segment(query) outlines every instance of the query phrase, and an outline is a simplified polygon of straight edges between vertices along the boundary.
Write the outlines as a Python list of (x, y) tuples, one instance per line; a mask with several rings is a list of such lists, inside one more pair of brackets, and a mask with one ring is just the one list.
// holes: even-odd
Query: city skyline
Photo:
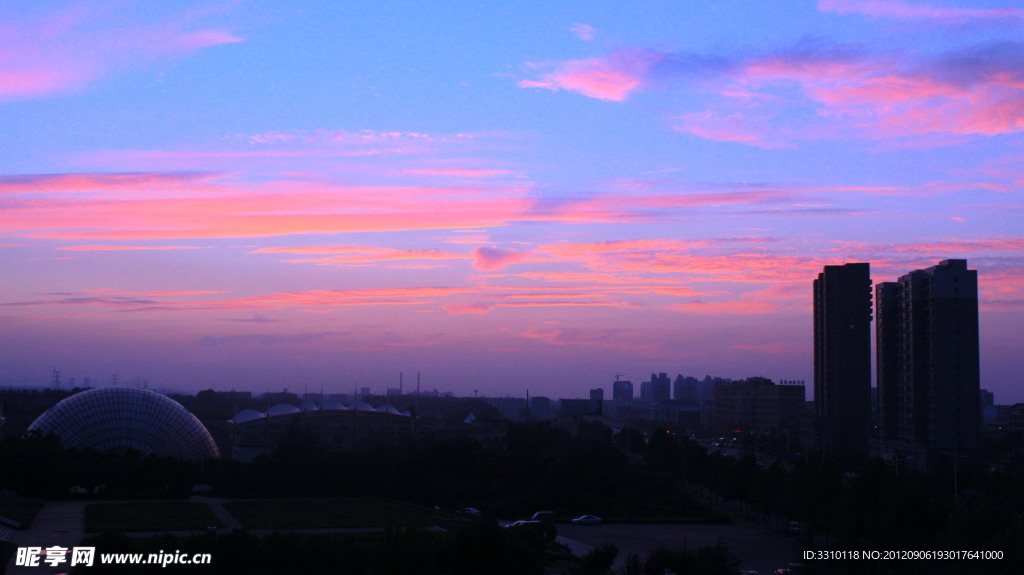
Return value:
[(616, 373), (640, 386), (649, 373), (813, 381), (812, 281), (824, 266), (867, 261), (875, 285), (947, 259), (966, 259), (978, 273), (981, 383), (1001, 404), (1024, 401), (1018, 375), (1024, 370), (1024, 236), (1020, 235), (1024, 116), (1024, 11), (1009, 2), (819, 0), (778, 6), (767, 2), (616, 5), (361, 3), (184, 2), (165, 7), (124, 0), (111, 3), (14, 3), (0, 9), (0, 225), (0, 385), (48, 384), (53, 367), (73, 377), (145, 379), (155, 388), (249, 390), (395, 388), (399, 373), (423, 375), (423, 385), (463, 395), (581, 397), (600, 385), (609, 397)]

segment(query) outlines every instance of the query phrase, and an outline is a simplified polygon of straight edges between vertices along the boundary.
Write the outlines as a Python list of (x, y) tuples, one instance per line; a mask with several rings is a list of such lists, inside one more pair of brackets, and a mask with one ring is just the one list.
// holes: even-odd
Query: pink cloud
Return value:
[(487, 247), (480, 247), (473, 250), (474, 266), (479, 269), (486, 271), (500, 269), (509, 265), (523, 261), (529, 256), (526, 253)]
[[(822, 138), (852, 135), (875, 139), (913, 138), (938, 134), (994, 136), (1024, 130), (1024, 77), (1018, 65), (1024, 45), (1014, 43), (974, 45), (926, 58), (896, 54), (877, 55), (841, 47), (806, 43), (790, 51), (752, 60), (733, 80), (758, 90), (770, 90), (788, 82), (817, 107), (817, 119), (805, 137)], [(794, 98), (788, 104), (799, 103)]]
[(46, 176), (17, 176), (0, 178), (0, 193), (12, 198), (0, 226), (0, 231), (37, 237), (120, 240), (249, 237), (267, 237), (306, 233), (333, 233), (503, 226), (517, 219), (556, 219), (546, 214), (530, 215), (534, 201), (525, 197), (522, 188), (501, 186), (487, 189), (473, 187), (363, 186), (289, 179), (257, 184), (195, 175), (129, 174), (79, 174)]
[(652, 293), (666, 293), (691, 296), (698, 295), (706, 295), (710, 292), (697, 291), (690, 287), (680, 287), (678, 278), (622, 274), (618, 273), (601, 273), (589, 271), (587, 272), (531, 272), (515, 274), (515, 277), (538, 280), (548, 283), (568, 283), (585, 285), (589, 284), (626, 286), (630, 288), (639, 288)]
[(80, 5), (53, 11), (38, 20), (8, 20), (0, 34), (0, 99), (20, 99), (40, 97), (79, 89), (116, 69), (166, 56), (180, 57), (208, 47), (243, 41), (226, 30), (211, 28), (195, 30), (191, 28), (198, 15), (180, 16), (164, 22), (149, 22), (131, 21), (132, 12), (115, 13), (101, 5), (89, 6)]
[(406, 170), (401, 170), (401, 173), (429, 175), (458, 177), (463, 178), (488, 178), (498, 176), (507, 175), (512, 173), (506, 170), (470, 169), (410, 169)]
[(493, 310), (494, 305), (481, 303), (455, 303), (442, 306), (445, 311), (452, 315), (483, 315), (488, 313)]
[(46, 299), (0, 303), (0, 306), (38, 306), (61, 305), (115, 307), (122, 311), (147, 312), (178, 311), (239, 310), (302, 308), (319, 308), (326, 309), (340, 307), (390, 305), (420, 305), (432, 303), (439, 298), (477, 293), (472, 288), (422, 287), (336, 290), (314, 290), (278, 293), (249, 297), (203, 301), (166, 299), (170, 297), (225, 293), (217, 291), (207, 292), (199, 291), (124, 292), (113, 290), (96, 290), (79, 293), (63, 294)]
[(452, 253), (434, 249), (426, 250), (405, 250), (375, 247), (357, 246), (301, 246), (297, 247), (279, 247), (263, 248), (248, 252), (261, 254), (270, 253), (286, 253), (310, 255), (326, 255), (328, 257), (303, 259), (290, 259), (284, 261), (299, 263), (337, 264), (360, 264), (404, 260), (436, 260), (471, 259), (470, 255)]
[(692, 108), (669, 115), (676, 129), (712, 140), (733, 142), (762, 147), (782, 147), (799, 140), (857, 138), (884, 140), (919, 140), (927, 135), (930, 146), (948, 143), (934, 135), (989, 136), (1024, 131), (1024, 77), (1019, 64), (1024, 52), (1024, 44), (1018, 42), (980, 43), (933, 55), (892, 51), (875, 53), (861, 46), (836, 44), (821, 40), (805, 39), (786, 49), (739, 57), (722, 57), (667, 53), (640, 49), (616, 51), (602, 57), (553, 64), (554, 70), (521, 82), (520, 86), (574, 91), (589, 97), (612, 101), (625, 101), (630, 95), (653, 88), (685, 95)]
[(1013, 253), (1024, 253), (1024, 238), (987, 238), (983, 239), (954, 239), (938, 241), (923, 241), (901, 244), (889, 244), (875, 248), (881, 251), (920, 254), (962, 254), (966, 255), (984, 253), (1000, 252)]
[(127, 291), (111, 289), (85, 289), (84, 292), (89, 293), (94, 293), (111, 294), (125, 296), (145, 296), (149, 297), (172, 296), (195, 295), (202, 295), (230, 293), (226, 291), (204, 290), (188, 290), (166, 291)]
[(760, 122), (739, 113), (734, 113), (724, 117), (715, 115), (712, 111), (705, 111), (685, 115), (678, 118), (674, 124), (675, 129), (695, 135), (702, 138), (715, 141), (740, 143), (763, 148), (777, 148), (786, 147), (786, 143), (775, 135), (765, 122), (766, 118), (761, 118)]
[(559, 327), (555, 328), (534, 328), (518, 334), (522, 338), (539, 340), (551, 345), (564, 346), (588, 347), (600, 349), (631, 350), (638, 352), (649, 352), (657, 350), (657, 346), (647, 337), (627, 330), (612, 330), (569, 328)]
[(523, 80), (519, 82), (519, 87), (575, 91), (592, 98), (618, 102), (626, 100), (632, 92), (641, 88), (645, 83), (653, 67), (658, 63), (662, 56), (656, 52), (643, 50), (625, 50), (615, 52), (604, 58), (597, 58), (569, 61), (557, 65), (554, 71), (542, 74), (538, 80)]
[(753, 343), (745, 344), (739, 343), (727, 346), (731, 349), (782, 355), (797, 354), (804, 351), (804, 347), (800, 345), (786, 342), (772, 342), (768, 343)]
[[(344, 174), (347, 182), (363, 181), (375, 185), (410, 181), (427, 182), (429, 176), (456, 178), (481, 182), (502, 177), (521, 179), (519, 174), (493, 161), (465, 158), (476, 155), (475, 148), (483, 137), (475, 134), (328, 130), (310, 130), (291, 132), (267, 132), (252, 134), (235, 134), (200, 147), (182, 147), (167, 149), (136, 149), (94, 150), (74, 154), (74, 162), (104, 170), (158, 172), (207, 170), (219, 173), (229, 172), (235, 177), (245, 174), (258, 174), (268, 178), (284, 174), (294, 179), (315, 180), (327, 174)], [(489, 142), (509, 137), (488, 133)]]
[[(1016, 265), (1017, 256), (1024, 251), (1024, 238), (983, 238), (981, 239), (960, 239), (926, 240), (898, 243), (874, 243), (852, 242), (835, 243), (824, 249), (835, 253), (839, 253), (872, 263), (872, 270), (882, 274), (901, 275), (911, 269), (917, 269), (933, 265), (938, 261), (949, 258), (967, 258), (973, 262), (979, 260), (984, 268), (986, 260), (1002, 262), (993, 268), (985, 269), (986, 277), (998, 271), (998, 265)], [(1024, 260), (1019, 263), (1024, 266)]]
[(522, 308), (531, 307), (625, 307), (626, 304), (619, 302), (608, 302), (576, 301), (567, 300), (559, 301), (547, 300), (545, 301), (535, 301), (513, 302), (495, 304), (496, 307), (518, 307)]
[(728, 240), (707, 241), (661, 240), (639, 240), (549, 245), (536, 249), (537, 254), (558, 261), (576, 261), (593, 270), (609, 273), (646, 274), (682, 274), (691, 279), (749, 283), (803, 281), (820, 271), (820, 260), (813, 255), (793, 256), (770, 252), (765, 245), (773, 240), (750, 238), (742, 241)]
[(0, 194), (16, 194), (20, 195), (92, 193), (117, 191), (126, 192), (140, 187), (147, 190), (168, 189), (180, 189), (185, 186), (202, 184), (221, 177), (219, 174), (188, 172), (157, 172), (141, 173), (75, 173), (53, 174), (29, 174), (0, 176)]
[(470, 288), (424, 287), (411, 288), (383, 288), (340, 290), (312, 290), (301, 292), (281, 293), (249, 298), (244, 298), (222, 302), (226, 308), (251, 307), (265, 308), (286, 307), (329, 307), (367, 305), (405, 305), (429, 303), (438, 298), (454, 295), (472, 293), (476, 290)]
[(219, 30), (202, 30), (200, 31), (182, 34), (176, 34), (170, 37), (165, 45), (167, 50), (184, 53), (188, 53), (212, 46), (235, 43), (244, 41), (244, 39), (235, 36), (225, 31)]
[(594, 40), (596, 31), (595, 31), (594, 27), (583, 23), (575, 23), (570, 27), (570, 31), (579, 39), (587, 42)]
[(935, 20), (951, 23), (959, 23), (974, 20), (1024, 20), (1024, 9), (1016, 8), (997, 8), (993, 9), (973, 8), (947, 8), (930, 6), (923, 4), (909, 4), (897, 1), (861, 0), (819, 0), (818, 5), (819, 10), (841, 14), (854, 14), (885, 18)]
[(357, 131), (320, 129), (294, 132), (284, 132), (274, 131), (238, 136), (243, 140), (255, 144), (289, 144), (297, 142), (358, 143), (409, 142), (451, 142), (471, 140), (475, 136), (460, 133), (441, 135), (415, 132), (365, 130)]
[(57, 250), (68, 251), (135, 251), (158, 250), (181, 250), (204, 249), (210, 248), (195, 246), (115, 246), (111, 245), (103, 246), (95, 246), (66, 246), (58, 247)]

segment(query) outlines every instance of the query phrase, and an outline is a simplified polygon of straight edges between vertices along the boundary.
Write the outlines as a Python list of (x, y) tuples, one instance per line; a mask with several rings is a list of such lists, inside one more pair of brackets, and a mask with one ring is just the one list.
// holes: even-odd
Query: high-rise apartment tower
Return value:
[(967, 260), (949, 259), (929, 268), (910, 272), (895, 282), (880, 283), (876, 288), (877, 318), (877, 368), (880, 439), (925, 448), (934, 452), (978, 448), (980, 432), (980, 374), (977, 271), (967, 269)]
[(814, 282), (814, 397), (816, 415), (821, 437), (826, 448), (849, 453), (862, 453), (866, 451), (870, 425), (871, 363), (870, 341), (871, 303), (872, 295), (869, 263), (851, 263), (826, 266)]

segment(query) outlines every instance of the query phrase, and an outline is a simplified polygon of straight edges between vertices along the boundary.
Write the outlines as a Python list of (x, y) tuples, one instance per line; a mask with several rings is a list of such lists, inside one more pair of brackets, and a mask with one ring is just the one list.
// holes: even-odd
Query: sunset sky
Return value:
[(1002, 403), (1024, 402), (1024, 198), (1024, 8), (1015, 0), (878, 0), (567, 2), (389, 1), (72, 2), (10, 0), (0, 10), (0, 385), (45, 385), (53, 368), (78, 381), (145, 380), (157, 388), (350, 392), (355, 385), (380, 393), (421, 371), (423, 386), (467, 395), (580, 397), (620, 375), (637, 383), (656, 373), (790, 379), (812, 380), (811, 282), (824, 265), (869, 261), (876, 284), (948, 258), (963, 258), (980, 274), (982, 383)]

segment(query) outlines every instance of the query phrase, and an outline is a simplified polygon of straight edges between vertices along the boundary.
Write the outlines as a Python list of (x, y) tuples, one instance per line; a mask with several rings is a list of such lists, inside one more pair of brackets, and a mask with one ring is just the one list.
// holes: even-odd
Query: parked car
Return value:
[(571, 521), (572, 524), (581, 525), (596, 525), (600, 524), (603, 520), (599, 517), (594, 515), (583, 515), (573, 519)]
[(530, 519), (534, 521), (539, 521), (547, 523), (554, 523), (555, 519), (555, 515), (553, 511), (536, 511)]
[(482, 512), (478, 509), (471, 507), (462, 509), (456, 510), (455, 514), (475, 518), (482, 516)]
[(519, 520), (506, 525), (507, 528), (509, 528), (541, 527), (545, 524), (541, 521), (533, 520)]

